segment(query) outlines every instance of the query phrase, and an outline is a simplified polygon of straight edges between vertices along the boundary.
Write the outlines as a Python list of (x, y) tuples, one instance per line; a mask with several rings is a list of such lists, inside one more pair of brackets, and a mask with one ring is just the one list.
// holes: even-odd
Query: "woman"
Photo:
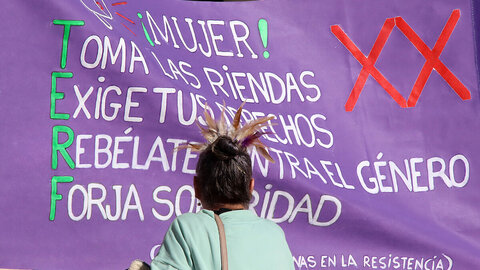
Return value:
[(219, 231), (214, 216), (218, 214), (224, 225), (225, 230), (229, 269), (263, 269), (294, 269), (292, 256), (281, 228), (271, 221), (260, 218), (253, 212), (248, 209), (254, 187), (251, 160), (247, 150), (248, 146), (253, 146), (268, 159), (272, 160), (259, 138), (264, 133), (259, 130), (270, 118), (262, 118), (249, 123), (240, 128), (239, 123), (243, 104), (238, 110), (230, 129), (226, 128), (223, 111), (220, 122), (216, 123), (206, 111), (205, 116), (208, 128), (200, 127), (208, 143), (201, 145), (188, 145), (193, 148), (201, 151), (196, 168), (196, 175), (194, 179), (194, 187), (196, 196), (201, 202), (204, 209), (197, 213), (188, 213), (180, 216), (175, 219), (168, 230), (158, 254), (151, 263), (152, 270), (171, 269), (187, 270), (185, 269), (208, 270), (221, 269), (221, 261)]

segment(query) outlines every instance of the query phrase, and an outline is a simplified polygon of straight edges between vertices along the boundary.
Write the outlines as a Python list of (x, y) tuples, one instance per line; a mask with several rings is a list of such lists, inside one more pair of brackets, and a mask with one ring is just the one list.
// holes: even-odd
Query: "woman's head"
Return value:
[(218, 122), (213, 119), (208, 110), (207, 104), (205, 104), (204, 118), (207, 125), (203, 126), (197, 122), (202, 134), (205, 138), (207, 142), (203, 143), (190, 143), (184, 147), (190, 147), (192, 150), (201, 152), (197, 165), (196, 170), (197, 175), (194, 179), (194, 184), (196, 195), (202, 202), (203, 206), (210, 209), (227, 205), (241, 205), (245, 208), (247, 208), (251, 198), (251, 193), (253, 190), (254, 182), (252, 178), (252, 171), (251, 160), (246, 148), (254, 148), (259, 154), (263, 156), (269, 161), (274, 162), (266, 149), (266, 146), (260, 141), (260, 137), (266, 133), (263, 129), (274, 116), (267, 116), (253, 120), (241, 126), (240, 123), (244, 102), (238, 109), (229, 127), (227, 126), (224, 108)]
[(195, 188), (200, 197), (204, 207), (210, 208), (218, 205), (231, 204), (240, 204), (247, 208), (251, 198), (251, 189), (252, 171), (251, 160), (246, 148), (228, 136), (220, 136), (208, 146), (200, 154), (196, 168), (196, 179)]

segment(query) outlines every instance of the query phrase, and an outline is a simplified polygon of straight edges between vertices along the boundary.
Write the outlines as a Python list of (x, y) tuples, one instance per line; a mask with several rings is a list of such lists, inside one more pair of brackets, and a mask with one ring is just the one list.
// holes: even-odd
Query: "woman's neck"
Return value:
[(242, 210), (247, 209), (241, 204), (216, 204), (214, 205), (205, 209), (210, 210), (218, 210), (224, 208), (224, 209), (237, 210)]

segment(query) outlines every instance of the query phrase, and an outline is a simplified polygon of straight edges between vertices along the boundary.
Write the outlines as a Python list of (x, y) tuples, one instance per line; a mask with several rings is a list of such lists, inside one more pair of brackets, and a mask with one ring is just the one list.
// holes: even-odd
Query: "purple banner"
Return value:
[(124, 269), (136, 258), (149, 262), (158, 250), (168, 226), (177, 215), (200, 210), (194, 195), (192, 180), (198, 154), (189, 150), (173, 151), (180, 144), (203, 140), (195, 123), (203, 124), (205, 107), (217, 118), (224, 109), (229, 122), (242, 101), (246, 101), (241, 123), (268, 115), (275, 115), (263, 139), (276, 163), (268, 163), (259, 153), (251, 152), (256, 183), (251, 209), (259, 216), (275, 221), (284, 229), (297, 269), (400, 269), (404, 270), (477, 269), (480, 265), (480, 196), (479, 95), (471, 1), (379, 1), (258, 1), (236, 2), (77, 0), (71, 1), (14, 1), (3, 2), (0, 61), (0, 180), (0, 268), (31, 269)]

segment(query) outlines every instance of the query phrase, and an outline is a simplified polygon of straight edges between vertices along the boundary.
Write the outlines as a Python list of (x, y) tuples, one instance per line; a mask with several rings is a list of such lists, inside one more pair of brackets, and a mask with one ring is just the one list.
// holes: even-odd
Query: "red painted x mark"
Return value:
[(409, 40), (424, 57), (426, 61), (421, 70), (418, 76), (408, 99), (407, 105), (411, 108), (415, 106), (422, 91), (433, 69), (435, 69), (450, 86), (460, 97), (463, 101), (471, 98), (471, 95), (469, 91), (459, 80), (439, 59), (439, 57), (452, 33), (460, 17), (460, 10), (457, 9), (453, 11), (435, 44), (433, 49), (431, 50), (405, 21), (402, 17), (396, 17), (395, 20), (396, 25), (400, 30)]
[[(463, 100), (470, 99), (470, 92), (458, 79), (439, 59), (439, 57), (452, 33), (460, 16), (460, 10), (454, 10), (431, 51), (423, 41), (401, 17), (391, 18), (386, 19), (367, 58), (346, 34), (339, 25), (335, 25), (331, 26), (331, 31), (339, 40), (352, 54), (363, 67), (345, 105), (345, 111), (352, 111), (366, 82), (370, 74), (402, 108), (409, 106), (414, 107), (433, 69), (439, 73)], [(407, 102), (389, 81), (378, 71), (374, 65), (387, 41), (392, 31), (396, 25), (401, 31), (424, 57), (426, 62), (417, 78)]]
[(363, 67), (345, 105), (346, 111), (352, 111), (356, 103), (369, 75), (371, 75), (390, 95), (401, 107), (406, 107), (406, 101), (388, 80), (378, 71), (374, 65), (387, 41), (395, 25), (395, 22), (393, 18), (388, 18), (384, 23), (376, 40), (367, 58), (351, 40), (341, 28), (340, 26), (336, 25), (331, 26), (331, 31), (352, 54)]

